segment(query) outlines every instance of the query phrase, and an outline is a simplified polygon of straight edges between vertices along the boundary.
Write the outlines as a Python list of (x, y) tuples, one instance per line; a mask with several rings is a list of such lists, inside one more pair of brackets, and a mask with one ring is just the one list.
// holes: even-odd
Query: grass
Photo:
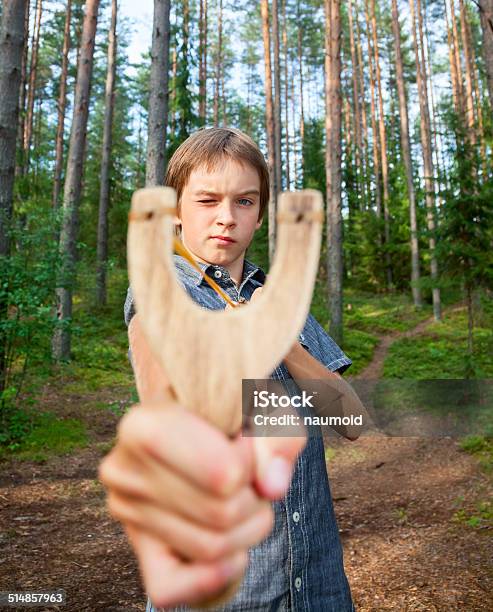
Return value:
[(7, 449), (0, 448), (0, 459), (5, 459), (14, 454), (18, 459), (32, 461), (40, 463), (45, 462), (49, 456), (70, 454), (73, 450), (87, 446), (88, 438), (85, 425), (78, 419), (62, 419), (51, 413), (47, 412), (36, 416), (31, 430), (22, 441)]
[[(493, 526), (493, 500), (491, 497), (487, 499), (482, 499), (476, 502), (473, 509), (462, 507), (457, 510), (452, 516), (451, 521), (472, 528), (486, 528), (491, 529)], [(462, 450), (477, 458), (482, 469), (490, 478), (493, 473), (493, 437), (479, 436), (469, 436), (460, 441), (460, 446)], [(463, 506), (465, 501), (463, 497), (458, 500), (459, 505)]]
[[(433, 322), (419, 337), (398, 339), (391, 346), (384, 364), (384, 378), (445, 379), (464, 378), (468, 367), (467, 346), (467, 311), (463, 309), (444, 316), (443, 322)], [(472, 363), (475, 378), (493, 378), (493, 307), (484, 300), (481, 316), (474, 330), (474, 355)]]

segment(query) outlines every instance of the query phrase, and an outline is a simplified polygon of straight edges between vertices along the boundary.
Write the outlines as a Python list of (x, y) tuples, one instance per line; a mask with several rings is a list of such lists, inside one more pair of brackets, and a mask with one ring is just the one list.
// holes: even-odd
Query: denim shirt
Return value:
[[(243, 582), (235, 596), (226, 604), (208, 610), (218, 612), (274, 611), (321, 612), (353, 612), (354, 608), (343, 564), (343, 554), (334, 513), (326, 467), (323, 437), (311, 435), (297, 460), (290, 486), (284, 498), (273, 502), (274, 526), (270, 536), (248, 551), (249, 559)], [(331, 371), (344, 372), (352, 363), (310, 313), (298, 340), (311, 354)], [(233, 301), (250, 300), (254, 291), (265, 283), (265, 272), (245, 259), (242, 279), (238, 288), (226, 269), (218, 265), (199, 263), (200, 268), (214, 279)], [(226, 302), (203, 280), (201, 275), (182, 256), (174, 255), (176, 272), (179, 281), (193, 300), (203, 307), (213, 310), (225, 309)], [(285, 365), (280, 363), (270, 377), (287, 382), (290, 389), (293, 381)], [(130, 287), (124, 306), (125, 321), (128, 325), (135, 311)], [(184, 605), (169, 609), (175, 612), (183, 612), (194, 609)], [(157, 612), (149, 599), (145, 612)]]

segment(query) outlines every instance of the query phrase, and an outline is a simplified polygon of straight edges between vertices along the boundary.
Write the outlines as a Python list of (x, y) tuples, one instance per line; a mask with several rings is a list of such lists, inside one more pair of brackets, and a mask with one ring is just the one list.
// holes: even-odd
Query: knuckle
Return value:
[(197, 541), (198, 550), (198, 554), (202, 560), (211, 562), (220, 558), (226, 554), (228, 546), (225, 536), (214, 534), (208, 534)]
[(207, 510), (207, 520), (212, 526), (218, 529), (226, 529), (232, 527), (236, 521), (238, 512), (237, 513), (236, 504), (229, 500), (228, 501), (211, 505)]

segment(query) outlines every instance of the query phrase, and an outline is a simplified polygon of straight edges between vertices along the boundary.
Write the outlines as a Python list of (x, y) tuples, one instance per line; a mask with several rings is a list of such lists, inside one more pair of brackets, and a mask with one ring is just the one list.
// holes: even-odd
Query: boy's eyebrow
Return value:
[[(244, 195), (251, 194), (260, 195), (259, 189), (253, 188), (252, 189), (248, 189), (244, 191), (239, 192), (237, 195)], [(198, 196), (203, 195), (218, 195), (218, 192), (216, 192), (208, 190), (199, 190), (194, 193), (194, 195)]]

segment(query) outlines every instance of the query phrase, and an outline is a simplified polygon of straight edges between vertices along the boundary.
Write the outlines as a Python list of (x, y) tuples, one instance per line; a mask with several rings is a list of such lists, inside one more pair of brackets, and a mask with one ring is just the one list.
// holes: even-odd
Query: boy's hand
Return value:
[(190, 603), (221, 590), (233, 578), (242, 574), (247, 562), (247, 549), (264, 539), (272, 530), (273, 514), (269, 502), (259, 497), (250, 485), (253, 457), (252, 440), (239, 438), (232, 440), (197, 416), (174, 403), (134, 407), (122, 420), (119, 427), (117, 444), (100, 465), (99, 477), (108, 490), (108, 506), (112, 515), (122, 522), (138, 557), (146, 589), (155, 604), (161, 606), (182, 602)]
[(166, 391), (166, 377), (159, 365), (153, 361), (135, 315), (129, 329), (134, 369), (140, 396), (146, 402), (133, 408), (120, 422), (116, 446), (100, 464), (99, 477), (108, 490), (108, 504), (111, 514), (121, 521), (138, 558), (145, 588), (154, 604), (161, 607), (184, 603), (192, 604), (221, 592), (232, 580), (241, 576), (247, 563), (247, 549), (263, 540), (272, 529), (273, 515), (269, 500), (283, 496), (289, 485), (293, 463), (302, 445), (294, 438), (288, 439), (284, 446), (280, 438), (275, 440), (275, 450), (285, 459), (270, 461), (274, 458), (267, 446), (257, 449), (252, 438), (238, 436), (232, 441), (219, 430), (173, 401)]

